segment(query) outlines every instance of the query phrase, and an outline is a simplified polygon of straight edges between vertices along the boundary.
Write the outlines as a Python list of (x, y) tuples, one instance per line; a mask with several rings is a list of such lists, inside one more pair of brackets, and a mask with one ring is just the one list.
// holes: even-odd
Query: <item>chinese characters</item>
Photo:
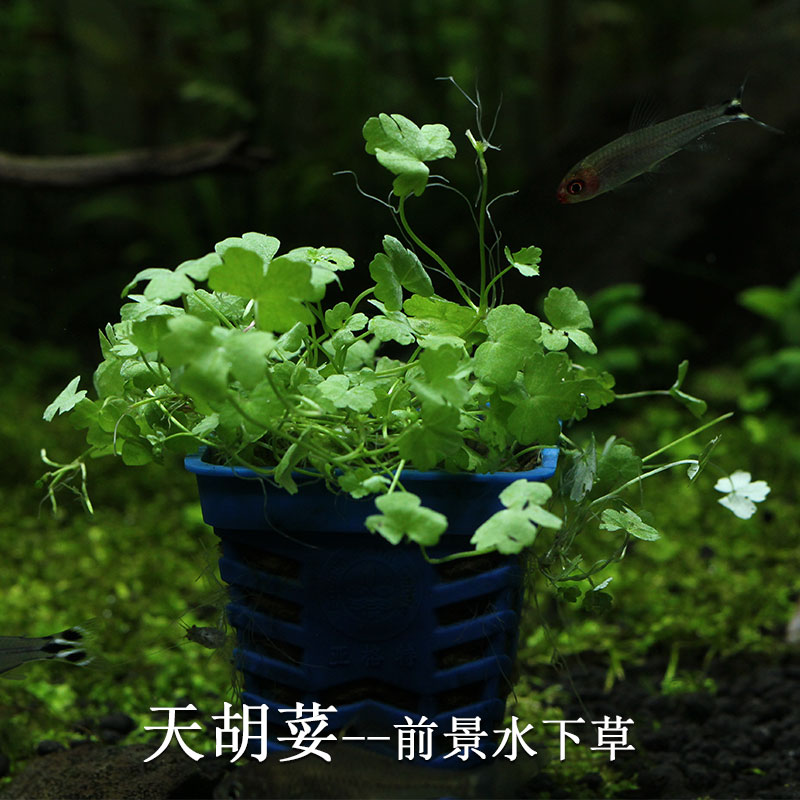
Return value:
[[(324, 733), (328, 725), (328, 715), (338, 711), (334, 706), (322, 707), (320, 703), (305, 704), (298, 702), (294, 708), (271, 709), (282, 715), (281, 722), (289, 729), (289, 735), (278, 735), (274, 739), (286, 748), (279, 753), (280, 761), (293, 761), (311, 756), (330, 763), (332, 757), (324, 748), (326, 743), (341, 741), (392, 741), (391, 735), (348, 735), (346, 727), (338, 737), (333, 733)], [(493, 731), (499, 742), (495, 747), (488, 732), (482, 729), (480, 717), (453, 717), (450, 721), (450, 730), (440, 731), (452, 749), (443, 755), (443, 759), (456, 758), (466, 762), (471, 756), (481, 760), (502, 757), (514, 762), (524, 751), (526, 757), (533, 758), (538, 754), (524, 738), (535, 729), (531, 723), (521, 728), (519, 717), (511, 716), (511, 726)], [(258, 761), (267, 759), (268, 705), (242, 706), (242, 713), (232, 713), (232, 704), (225, 702), (222, 715), (211, 717), (222, 723), (215, 732), (215, 755), (219, 757), (230, 751), (232, 763), (246, 755)], [(393, 724), (397, 760), (430, 760), (434, 754), (433, 737), (440, 725), (424, 716), (417, 720), (405, 715), (405, 722)], [(186, 725), (177, 724), (177, 712), (197, 711), (193, 704), (183, 707), (152, 707), (152, 712), (167, 712), (167, 725), (145, 726), (145, 730), (165, 731), (163, 743), (145, 762), (152, 761), (163, 753), (173, 739), (189, 758), (200, 760), (204, 755), (192, 749), (183, 737), (182, 732), (202, 730), (202, 726), (196, 722)], [(603, 719), (590, 721), (596, 728), (596, 743), (590, 750), (607, 752), (610, 761), (615, 761), (617, 752), (635, 750), (634, 746), (628, 742), (628, 726), (635, 724), (632, 719), (612, 718), (606, 715)], [(544, 726), (558, 725), (560, 761), (565, 761), (568, 747), (580, 745), (580, 736), (568, 727), (586, 723), (582, 717), (574, 720), (542, 720)]]

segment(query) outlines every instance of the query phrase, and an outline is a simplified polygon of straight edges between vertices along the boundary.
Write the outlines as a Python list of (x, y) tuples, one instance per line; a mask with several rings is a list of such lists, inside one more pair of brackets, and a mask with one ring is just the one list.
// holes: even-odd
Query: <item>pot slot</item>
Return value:
[[(243, 591), (239, 589), (236, 601), (247, 607), (252, 611), (259, 613), (271, 618), (295, 624), (301, 624), (302, 610), (301, 605), (279, 596), (267, 593), (250, 590)], [(231, 592), (233, 600), (233, 592)]]
[(230, 556), (249, 568), (292, 580), (296, 580), (300, 577), (301, 567), (300, 562), (285, 555), (265, 550), (238, 542), (228, 544), (225, 549), (229, 547), (231, 551)]
[(487, 594), (468, 598), (435, 609), (437, 624), (442, 625), (452, 625), (493, 613), (497, 610), (498, 591)]
[(496, 552), (474, 557), (458, 559), (433, 566), (441, 581), (453, 581), (469, 577), (509, 565), (512, 561), (507, 557)]
[(475, 640), (439, 650), (435, 655), (436, 665), (438, 669), (447, 669), (474, 662), (487, 656), (490, 642), (486, 638)]
[(354, 681), (330, 687), (321, 693), (320, 698), (322, 705), (332, 705), (337, 708), (364, 701), (378, 702), (401, 709), (415, 709), (419, 704), (420, 700), (417, 694), (386, 682), (372, 679), (359, 679)]

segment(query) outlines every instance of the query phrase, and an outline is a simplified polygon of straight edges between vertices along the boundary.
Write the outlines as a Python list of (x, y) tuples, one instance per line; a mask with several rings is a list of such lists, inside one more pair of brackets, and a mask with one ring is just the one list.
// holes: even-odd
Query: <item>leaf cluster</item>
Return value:
[(756, 329), (747, 348), (744, 375), (748, 385), (739, 398), (739, 404), (743, 409), (754, 410), (767, 405), (772, 399), (781, 400), (790, 407), (794, 405), (800, 384), (800, 274), (793, 277), (785, 287), (769, 286), (754, 286), (739, 294), (739, 302), (748, 310), (768, 321), (768, 330)]
[[(85, 460), (113, 454), (132, 466), (203, 449), (219, 463), (247, 467), (293, 494), (301, 477), (324, 480), (330, 490), (357, 498), (376, 496), (376, 513), (367, 518), (367, 527), (395, 544), (405, 539), (432, 547), (447, 529), (447, 520), (402, 486), (408, 469), (489, 472), (517, 469), (543, 448), (559, 444), (563, 425), (615, 400), (612, 375), (572, 362), (570, 349), (596, 354), (589, 309), (570, 287), (552, 288), (543, 299), (541, 318), (516, 305), (492, 302), (504, 273), (514, 270), (527, 277), (538, 277), (542, 251), (535, 247), (504, 248), (505, 264), (495, 264), (500, 248), (486, 243), (488, 144), (467, 133), (482, 177), (477, 221), (480, 285), (469, 288), (440, 255), (419, 239), (407, 219), (406, 202), (430, 186), (429, 161), (456, 155), (445, 125), (417, 125), (399, 114), (369, 118), (363, 129), (366, 150), (394, 175), (390, 205), (405, 241), (387, 234), (367, 268), (373, 283), (350, 301), (333, 297), (356, 264), (338, 247), (306, 246), (282, 252), (277, 238), (252, 232), (220, 241), (212, 252), (171, 269), (145, 268), (124, 288), (120, 319), (100, 332), (102, 359), (94, 374), (91, 398), (75, 377), (45, 411), (45, 420), (66, 412), (75, 426), (85, 430), (89, 450), (68, 465), (44, 459), (53, 469), (43, 477), (53, 500), (58, 486), (75, 486), (90, 509), (85, 491)], [(640, 474), (641, 462), (626, 445), (608, 443), (601, 453), (574, 450), (566, 497), (584, 508), (563, 521), (544, 505), (553, 505), (550, 488), (521, 478), (499, 496), (503, 507), (474, 533), (475, 552), (515, 553), (533, 544), (542, 528), (551, 532), (542, 543), (539, 566), (554, 580), (577, 580), (592, 575), (566, 556), (578, 529), (588, 521), (623, 536), (611, 559), (621, 557), (629, 536), (652, 540), (658, 534), (615, 498), (618, 485), (626, 486)], [(461, 301), (448, 300), (433, 282), (432, 267), (456, 289)], [(669, 393), (687, 405), (700, 403), (679, 390), (686, 367)], [(591, 488), (601, 493), (600, 501), (587, 499)]]

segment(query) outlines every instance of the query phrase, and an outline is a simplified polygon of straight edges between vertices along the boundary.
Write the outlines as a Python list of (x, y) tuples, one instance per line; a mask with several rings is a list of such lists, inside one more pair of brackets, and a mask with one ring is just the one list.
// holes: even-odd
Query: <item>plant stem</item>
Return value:
[[(276, 384), (270, 370), (267, 370), (265, 374), (270, 387), (286, 411), (288, 416), (292, 416), (294, 409), (288, 402), (288, 401)], [(239, 407), (235, 406), (239, 412), (244, 416), (244, 412)], [(261, 424), (254, 420), (253, 421), (257, 424)]]
[[(86, 484), (87, 473), (84, 461), (92, 452), (92, 446), (69, 464), (59, 464), (48, 457), (44, 448), (40, 450), (40, 458), (46, 465), (56, 467), (55, 471), (46, 473), (39, 481), (47, 483), (47, 491), (53, 513), (57, 513), (58, 507), (54, 491), (62, 484), (78, 496), (88, 513), (94, 515), (94, 510), (89, 497)], [(70, 475), (76, 473), (80, 473), (81, 486), (79, 490), (71, 486), (67, 481)]]
[(503, 276), (508, 272), (514, 269), (513, 265), (509, 265), (492, 278), (486, 287), (486, 293), (488, 297), (488, 295), (495, 283), (502, 279)]
[(398, 482), (400, 474), (402, 471), (406, 462), (406, 459), (401, 459), (394, 473), (392, 481), (387, 491), (387, 494), (391, 494), (394, 490)]
[(699, 427), (642, 458), (642, 463), (646, 462), (676, 445), (690, 438), (712, 426), (717, 424), (733, 416), (733, 412), (728, 412), (715, 419)]
[(486, 548), (478, 550), (469, 551), (465, 551), (438, 558), (434, 558), (429, 556), (425, 547), (420, 545), (423, 556), (427, 562), (433, 565), (440, 564), (456, 560), (484, 555), (497, 552), (495, 548)]
[(630, 480), (623, 484), (613, 491), (591, 502), (587, 507), (587, 510), (617, 495), (625, 489), (648, 478), (672, 468), (683, 465), (695, 465), (698, 463), (697, 459), (682, 459), (651, 470)]
[[(510, 464), (515, 463), (519, 463), (522, 458), (533, 452), (539, 452), (545, 448), (545, 445), (532, 445), (521, 450), (521, 451), (510, 454), (508, 458), (501, 462), (500, 471), (502, 471)], [(481, 441), (479, 437), (477, 441)]]
[(485, 231), (488, 190), (488, 169), (485, 159), (484, 152), (485, 148), (484, 143), (478, 143), (468, 129), (465, 134), (476, 152), (481, 174), (481, 180), (480, 203), (478, 215), (478, 229), (480, 268), (479, 316), (483, 315), (486, 310), (488, 295), (486, 283), (487, 279), (485, 243)]
[(462, 287), (460, 282), (451, 269), (440, 256), (423, 242), (419, 238), (410, 227), (405, 214), (405, 197), (401, 197), (399, 201), (398, 210), (399, 216), (404, 229), (411, 239), (441, 267), (447, 276), (455, 286), (462, 298), (468, 306), (476, 310), (477, 308), (468, 295)]
[(371, 287), (366, 289), (359, 294), (350, 305), (350, 314), (352, 315), (357, 307), (363, 299), (370, 295), (374, 293), (375, 287)]
[(194, 299), (204, 306), (210, 311), (227, 327), (232, 329), (236, 326), (210, 302), (197, 291), (196, 290), (193, 294)]
[(670, 396), (669, 390), (645, 390), (641, 391), (628, 393), (615, 393), (615, 400), (626, 399), (633, 399), (652, 396)]
[[(145, 353), (140, 350), (138, 355), (147, 368), (154, 376), (157, 380), (157, 382), (160, 381), (172, 391), (177, 398), (181, 393), (174, 387), (171, 381), (155, 370), (153, 366), (149, 361)], [(160, 366), (166, 370), (166, 368), (162, 362), (158, 362)], [(135, 404), (129, 407), (135, 407)]]

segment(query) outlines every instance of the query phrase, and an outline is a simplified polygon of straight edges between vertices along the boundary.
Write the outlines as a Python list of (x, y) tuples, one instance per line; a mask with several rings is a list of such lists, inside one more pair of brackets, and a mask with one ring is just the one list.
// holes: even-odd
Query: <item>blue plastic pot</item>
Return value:
[[(523, 589), (520, 558), (494, 554), (433, 565), (425, 561), (416, 545), (393, 546), (365, 529), (364, 518), (376, 512), (373, 499), (358, 500), (328, 492), (322, 481), (307, 483), (294, 496), (270, 485), (250, 470), (212, 465), (196, 455), (185, 458), (186, 469), (196, 474), (204, 519), (222, 540), (221, 576), (229, 585), (228, 619), (237, 631), (236, 665), (244, 675), (243, 703), (269, 705), (270, 746), (281, 750), (272, 738), (288, 734), (276, 709), (317, 702), (335, 708), (325, 733), (345, 728), (348, 735), (395, 736), (393, 725), (424, 716), (437, 723), (439, 733), (451, 731), (451, 716), (480, 717), (482, 729), (490, 733), (502, 723), (516, 650)], [(554, 474), (559, 450), (544, 449), (541, 467), (521, 473), (467, 474), (405, 471), (402, 485), (420, 496), (423, 504), (447, 515), (448, 530), (430, 556), (437, 557), (473, 548), (468, 541), (477, 527), (502, 506), (497, 497), (505, 486), (520, 478), (544, 482)], [(439, 756), (452, 749), (447, 738), (434, 737)]]

